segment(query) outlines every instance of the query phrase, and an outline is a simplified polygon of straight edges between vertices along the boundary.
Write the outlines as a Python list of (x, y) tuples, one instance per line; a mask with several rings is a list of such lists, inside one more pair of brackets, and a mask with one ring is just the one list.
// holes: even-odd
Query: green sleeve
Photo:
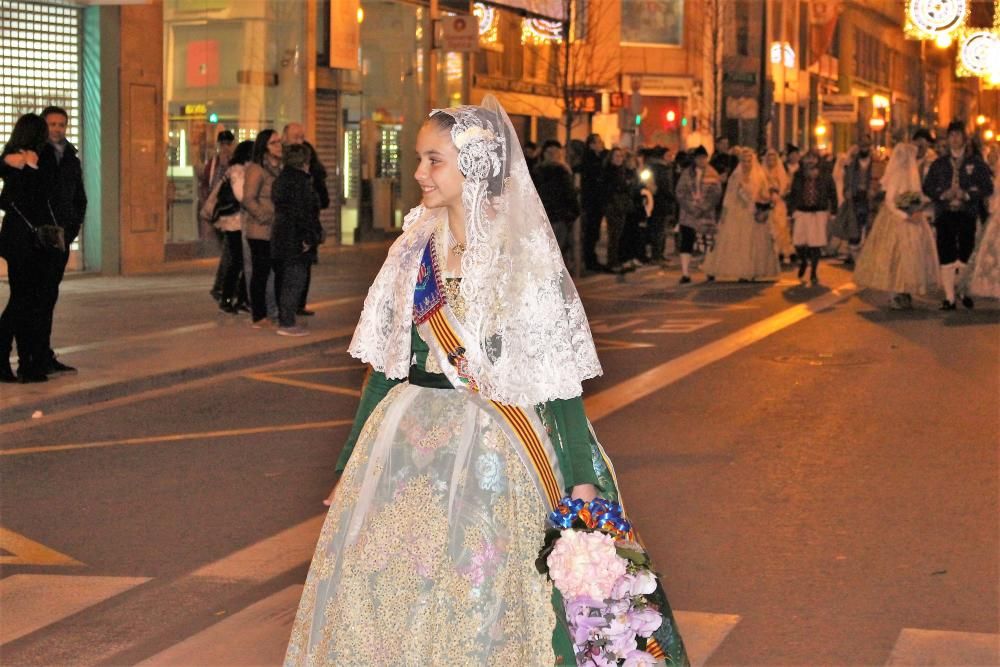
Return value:
[(562, 451), (561, 463), (567, 491), (574, 486), (582, 484), (592, 484), (600, 488), (602, 487), (594, 467), (590, 428), (584, 409), (582, 396), (567, 400), (559, 399), (549, 401), (545, 406), (552, 418), (553, 426), (557, 432)]
[(403, 381), (399, 379), (388, 379), (383, 372), (373, 371), (370, 376), (365, 386), (352, 428), (336, 464), (335, 472), (342, 473), (353, 451), (365, 422), (377, 406), (391, 389)]

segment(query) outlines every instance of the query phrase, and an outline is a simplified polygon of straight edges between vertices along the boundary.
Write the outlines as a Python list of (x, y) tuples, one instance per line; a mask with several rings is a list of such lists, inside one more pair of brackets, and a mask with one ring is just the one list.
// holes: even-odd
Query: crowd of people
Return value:
[[(580, 254), (586, 271), (622, 274), (647, 263), (666, 263), (671, 236), (680, 266), (680, 284), (690, 284), (696, 256), (707, 281), (733, 280), (746, 282), (776, 280), (784, 268), (795, 270), (802, 285), (818, 285), (821, 258), (840, 258), (859, 286), (890, 292), (889, 308), (912, 309), (914, 296), (941, 291), (943, 310), (974, 306), (974, 296), (1000, 297), (1000, 251), (990, 218), (1000, 215), (1000, 194), (995, 195), (993, 169), (1000, 152), (987, 153), (967, 136), (964, 123), (956, 120), (938, 142), (925, 128), (892, 148), (875, 149), (867, 136), (838, 156), (788, 145), (783, 154), (772, 148), (759, 155), (754, 149), (730, 145), (725, 137), (717, 138), (712, 156), (703, 145), (674, 155), (663, 146), (631, 152), (618, 146), (607, 149), (597, 133), (570, 147), (568, 159), (559, 141), (524, 145), (531, 175), (569, 265), (572, 257), (572, 225), (579, 215), (581, 227)], [(606, 236), (606, 261), (598, 262), (598, 244), (603, 229)]]
[(317, 248), (326, 238), (318, 215), (330, 204), (325, 170), (314, 149), (305, 139), (303, 126), (292, 122), (280, 133), (270, 128), (260, 131), (253, 141), (247, 140), (235, 145), (235, 136), (228, 130), (218, 133), (216, 153), (197, 169), (200, 199), (199, 214), (202, 220), (214, 226), (222, 241), (222, 250), (212, 294), (222, 312), (230, 314), (249, 312), (254, 329), (276, 329), (277, 334), (285, 336), (308, 336), (308, 330), (300, 325), (298, 318), (311, 316), (315, 313), (307, 308), (312, 266), (318, 259)]

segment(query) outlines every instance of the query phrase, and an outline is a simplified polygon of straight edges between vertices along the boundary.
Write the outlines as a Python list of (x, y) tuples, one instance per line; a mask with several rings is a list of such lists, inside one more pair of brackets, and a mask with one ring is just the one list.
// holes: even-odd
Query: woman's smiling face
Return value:
[(464, 178), (458, 168), (458, 151), (451, 138), (450, 131), (430, 122), (425, 122), (419, 131), (416, 142), (418, 165), (414, 175), (423, 193), (422, 203), (429, 208), (433, 208), (460, 205)]

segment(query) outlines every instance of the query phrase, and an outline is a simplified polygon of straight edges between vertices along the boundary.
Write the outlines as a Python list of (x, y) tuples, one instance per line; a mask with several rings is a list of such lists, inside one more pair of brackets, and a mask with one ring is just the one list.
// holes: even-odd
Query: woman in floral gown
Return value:
[[(598, 495), (619, 500), (614, 473), (584, 414), (580, 382), (602, 373), (581, 301), (568, 275), (508, 117), (491, 96), (480, 106), (433, 111), (418, 134), (416, 146), (419, 162), (415, 176), (423, 191), (423, 203), (406, 216), (403, 235), (396, 241), (369, 292), (349, 352), (373, 368), (338, 468), (344, 473), (328, 501), (330, 509), (319, 538), (287, 650), (285, 665), (547, 665), (576, 663), (558, 595), (534, 564), (544, 540), (545, 517), (562, 495), (589, 500)], [(669, 666), (688, 662), (668, 607), (655, 637)]]
[(990, 215), (981, 230), (971, 259), (960, 286), (963, 294), (1000, 299), (1000, 221), (1000, 172), (999, 168), (994, 178), (994, 192), (989, 205)]

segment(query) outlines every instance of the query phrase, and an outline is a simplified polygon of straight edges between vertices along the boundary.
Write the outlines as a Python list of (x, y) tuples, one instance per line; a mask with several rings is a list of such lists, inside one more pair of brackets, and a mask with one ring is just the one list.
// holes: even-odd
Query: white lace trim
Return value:
[[(466, 212), (467, 249), (462, 259), (462, 294), (466, 303), (465, 328), (474, 340), (465, 341), (468, 368), (486, 398), (508, 404), (526, 407), (554, 399), (569, 399), (582, 394), (581, 381), (603, 374), (582, 303), (566, 268), (549, 222), (533, 184), (510, 121), (494, 99), (488, 96), (483, 106), (441, 110), (457, 119), (451, 135), (460, 148), (460, 165), (466, 178), (462, 194)], [(409, 367), (413, 293), (422, 252), (444, 212), (417, 206), (405, 217), (404, 233), (394, 244), (367, 297), (360, 321), (348, 352), (392, 378), (406, 378)]]

